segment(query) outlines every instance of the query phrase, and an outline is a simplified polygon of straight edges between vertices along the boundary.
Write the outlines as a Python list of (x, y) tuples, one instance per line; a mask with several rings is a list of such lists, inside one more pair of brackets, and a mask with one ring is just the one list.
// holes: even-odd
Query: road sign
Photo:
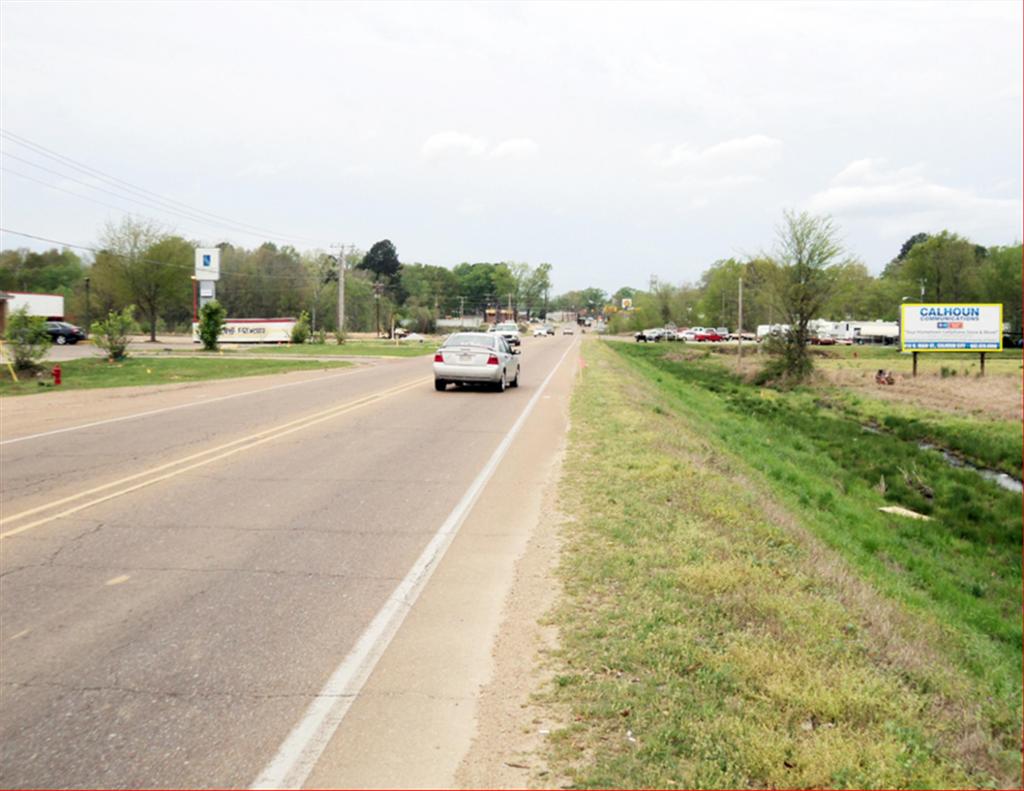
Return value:
[(220, 251), (218, 248), (197, 248), (195, 255), (195, 276), (197, 280), (204, 281), (215, 281), (219, 280)]
[(1002, 351), (1002, 304), (952, 303), (932, 304), (903, 304), (901, 314), (901, 346), (903, 351), (918, 352), (955, 352), (960, 351), (973, 352)]

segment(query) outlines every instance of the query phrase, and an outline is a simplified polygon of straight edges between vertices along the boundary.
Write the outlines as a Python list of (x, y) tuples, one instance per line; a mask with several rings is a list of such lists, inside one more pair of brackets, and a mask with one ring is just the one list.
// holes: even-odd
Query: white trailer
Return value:
[(51, 320), (64, 320), (64, 295), (50, 294), (41, 294), (22, 292), (7, 292), (6, 311), (8, 316), (27, 306), (29, 315), (42, 317)]

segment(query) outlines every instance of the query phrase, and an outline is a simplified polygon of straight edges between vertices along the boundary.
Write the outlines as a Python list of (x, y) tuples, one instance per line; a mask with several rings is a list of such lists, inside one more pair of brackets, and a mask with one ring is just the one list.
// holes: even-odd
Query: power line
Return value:
[[(106, 188), (91, 184), (62, 172), (48, 168), (8, 152), (2, 152), (4, 156), (15, 159), (31, 166), (88, 188), (111, 195), (117, 198), (141, 205), (151, 209), (173, 215), (214, 228), (227, 228), (223, 224), (210, 221), (201, 216), (170, 209), (148, 201), (144, 201)], [(122, 211), (128, 211), (121, 207), (102, 202), (88, 196), (80, 194), (32, 177), (6, 167), (0, 167), (7, 172), (74, 196), (88, 200)], [(235, 228), (230, 230), (248, 235), (257, 235), (245, 229)]]
[(194, 214), (209, 217), (229, 224), (237, 229), (249, 229), (245, 232), (281, 239), (290, 239), (311, 244), (322, 245), (323, 241), (303, 236), (276, 232), (210, 212), (155, 192), (104, 172), (45, 147), (27, 138), (4, 129), (0, 128), (0, 135), (17, 144), (25, 147), (39, 155), (54, 160), (63, 165), (100, 180), (116, 188), (134, 193), (145, 199), (167, 205), (167, 210), (178, 211), (184, 209)]
[[(113, 256), (117, 258), (132, 260), (127, 255), (108, 250), (27, 233), (0, 227), (0, 233), (6, 233), (22, 237), (59, 245), (70, 248), (88, 251), (95, 255), (102, 254)], [(248, 272), (227, 270), (221, 273), (225, 278), (244, 277), (269, 278), (286, 279), (294, 281), (298, 279), (295, 275), (258, 272)], [(175, 266), (170, 262), (143, 258), (133, 259), (139, 263), (143, 263), (160, 266)]]

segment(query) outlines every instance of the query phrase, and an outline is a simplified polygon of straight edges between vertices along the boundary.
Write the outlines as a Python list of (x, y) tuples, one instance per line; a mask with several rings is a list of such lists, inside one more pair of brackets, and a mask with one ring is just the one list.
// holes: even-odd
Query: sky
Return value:
[[(848, 252), (877, 274), (913, 233), (951, 230), (984, 245), (1011, 244), (1022, 238), (1022, 4), (1018, 2), (915, 3), (310, 3), (276, 2), (72, 3), (4, 1), (0, 6), (0, 227), (83, 246), (96, 244), (105, 223), (135, 212), (205, 245), (226, 241), (250, 247), (268, 240), (304, 249), (392, 240), (402, 261), (452, 266), (463, 261), (551, 262), (554, 289), (646, 287), (652, 276), (671, 283), (694, 282), (715, 260), (771, 252), (784, 210), (832, 215)], [(3, 232), (0, 247), (48, 248), (45, 243)], [(173, 200), (177, 215), (145, 205), (155, 194)]]

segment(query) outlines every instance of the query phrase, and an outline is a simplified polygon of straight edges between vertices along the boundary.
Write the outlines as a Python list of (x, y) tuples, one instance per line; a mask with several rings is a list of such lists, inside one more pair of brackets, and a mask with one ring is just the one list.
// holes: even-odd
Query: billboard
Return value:
[[(227, 319), (218, 337), (218, 343), (287, 343), (291, 341), (291, 334), (297, 320), (293, 318), (281, 318), (279, 319)], [(193, 323), (193, 342), (199, 342), (198, 323)]]
[(1002, 304), (950, 303), (931, 304), (902, 304), (901, 309), (901, 347), (903, 351), (965, 351), (974, 352), (1002, 350)]
[(220, 250), (217, 248), (197, 248), (195, 252), (195, 278), (200, 281), (215, 281), (219, 279), (219, 268)]

